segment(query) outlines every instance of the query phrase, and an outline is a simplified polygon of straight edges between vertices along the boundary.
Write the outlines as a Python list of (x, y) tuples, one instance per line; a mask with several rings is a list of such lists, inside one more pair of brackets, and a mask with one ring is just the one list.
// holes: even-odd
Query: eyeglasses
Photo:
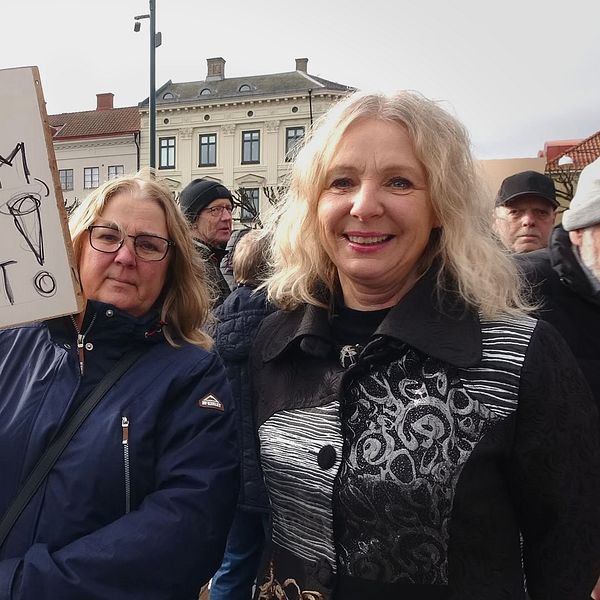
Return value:
[(231, 215), (233, 211), (233, 207), (229, 206), (215, 206), (204, 209), (203, 213), (204, 212), (209, 213), (210, 217), (217, 218), (221, 218), (224, 210), (228, 212), (229, 215)]
[(140, 260), (147, 261), (160, 261), (164, 259), (168, 252), (169, 248), (176, 245), (173, 241), (155, 235), (143, 234), (134, 236), (126, 234), (114, 227), (97, 225), (88, 226), (90, 244), (92, 248), (100, 252), (107, 253), (116, 253), (123, 245), (127, 237), (133, 239), (133, 246), (135, 254)]

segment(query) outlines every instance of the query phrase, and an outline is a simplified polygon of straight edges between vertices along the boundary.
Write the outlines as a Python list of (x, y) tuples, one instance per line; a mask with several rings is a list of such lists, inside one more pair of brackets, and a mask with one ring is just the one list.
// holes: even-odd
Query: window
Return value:
[(165, 138), (159, 138), (159, 150), (160, 154), (159, 165), (159, 169), (175, 169), (175, 137), (167, 137)]
[(216, 166), (216, 148), (217, 138), (216, 134), (200, 134), (199, 161), (199, 166)]
[(124, 175), (124, 166), (122, 165), (115, 165), (113, 166), (109, 166), (108, 169), (108, 179), (114, 179), (120, 176)]
[(259, 214), (259, 188), (243, 188), (244, 193), (247, 206), (242, 205), (240, 219), (242, 222), (247, 221), (253, 221)]
[(211, 90), (208, 88), (204, 88), (200, 93), (200, 95), (209, 95), (211, 94)]
[(165, 100), (169, 100), (174, 99), (174, 94), (170, 92), (167, 92), (163, 94), (162, 98)]
[(242, 164), (255, 164), (260, 162), (260, 131), (246, 131), (242, 133)]
[(286, 129), (286, 153), (285, 160), (290, 162), (294, 158), (299, 146), (299, 144), (302, 140), (305, 132), (304, 127), (291, 127)]
[(99, 167), (91, 167), (89, 168), (84, 168), (84, 189), (90, 189), (99, 187)]
[(73, 191), (73, 169), (63, 169), (59, 171), (59, 175), (61, 187), (63, 191)]
[(239, 87), (238, 91), (241, 92), (247, 92), (251, 91), (251, 87), (247, 84), (243, 84)]

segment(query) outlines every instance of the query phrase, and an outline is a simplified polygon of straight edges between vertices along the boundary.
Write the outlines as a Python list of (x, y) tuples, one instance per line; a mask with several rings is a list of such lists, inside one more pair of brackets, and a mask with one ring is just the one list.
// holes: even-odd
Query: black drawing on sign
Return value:
[(41, 271), (36, 274), (34, 281), (34, 287), (37, 292), (42, 296), (47, 297), (53, 296), (56, 290), (56, 281), (54, 277), (47, 271)]
[[(24, 142), (19, 142), (7, 157), (0, 155), (0, 214), (12, 216), (15, 226), (35, 256), (38, 263), (43, 266), (45, 257), (40, 207), (42, 197), (47, 197), (50, 191), (46, 183), (39, 179), (30, 177), (30, 173), (27, 163)], [(9, 198), (4, 200), (5, 195)]]
[(10, 260), (0, 263), (0, 268), (2, 272), (2, 276), (1, 280), (4, 293), (10, 304), (13, 305), (14, 303), (14, 297), (6, 269), (7, 265), (15, 264), (18, 261)]

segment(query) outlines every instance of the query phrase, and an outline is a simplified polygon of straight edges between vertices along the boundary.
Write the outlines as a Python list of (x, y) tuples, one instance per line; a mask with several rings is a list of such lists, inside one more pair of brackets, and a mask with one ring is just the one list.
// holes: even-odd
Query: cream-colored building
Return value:
[(97, 103), (96, 110), (57, 114), (48, 116), (53, 135), (53, 144), (56, 157), (62, 191), (66, 206), (70, 207), (75, 205), (106, 180), (125, 174), (134, 172), (139, 168), (140, 158), (140, 116), (138, 107), (113, 108), (113, 93), (97, 94)]
[[(242, 188), (255, 206), (265, 206), (264, 189), (284, 185), (294, 147), (302, 138), (312, 123), (334, 103), (355, 89), (307, 73), (308, 58), (296, 59), (293, 71), (282, 73), (229, 78), (225, 77), (225, 60), (219, 57), (207, 59), (207, 74), (203, 81), (179, 83), (166, 82), (156, 93), (156, 165), (162, 176), (169, 179), (175, 190), (180, 190), (193, 179), (201, 177), (217, 180), (233, 191)], [(148, 140), (149, 113), (147, 100), (141, 104), (141, 148), (142, 166), (148, 165)]]

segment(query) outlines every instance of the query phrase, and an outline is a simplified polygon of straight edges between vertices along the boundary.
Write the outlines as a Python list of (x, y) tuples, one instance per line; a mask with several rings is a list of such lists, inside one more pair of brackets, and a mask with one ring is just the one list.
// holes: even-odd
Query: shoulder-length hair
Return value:
[(255, 229), (245, 234), (237, 243), (234, 250), (232, 261), (233, 275), (235, 282), (239, 284), (257, 286), (266, 278), (268, 265), (269, 238), (261, 230)]
[(451, 290), (459, 294), (467, 304), (480, 310), (484, 317), (491, 318), (508, 314), (521, 314), (529, 309), (518, 273), (511, 259), (496, 241), (491, 229), (491, 200), (476, 171), (470, 148), (470, 138), (464, 126), (437, 103), (416, 92), (402, 91), (391, 95), (368, 92), (356, 92), (336, 104), (318, 121), (299, 152), (293, 165), (287, 194), (271, 216), (273, 272), (267, 283), (269, 299), (283, 308), (292, 309), (303, 303), (326, 306), (339, 286), (337, 269), (323, 248), (317, 216), (317, 205), (325, 184), (327, 173), (341, 139), (350, 125), (360, 119), (377, 119), (403, 125), (408, 132), (416, 156), (424, 167), (432, 206), (441, 227), (433, 232), (428, 246), (417, 266), (420, 276), (436, 261), (439, 265), (438, 290)]
[(194, 248), (189, 227), (175, 201), (174, 196), (167, 184), (159, 179), (149, 170), (143, 170), (133, 175), (128, 175), (109, 180), (91, 193), (76, 209), (70, 217), (69, 224), (76, 262), (80, 261), (83, 245), (87, 240), (87, 228), (94, 223), (112, 197), (120, 193), (129, 193), (150, 202), (156, 202), (163, 210), (169, 237), (176, 245), (170, 249), (172, 255), (165, 284), (156, 304), (165, 325), (163, 329), (166, 339), (175, 348), (181, 340), (209, 349), (212, 345), (212, 340), (201, 328), (206, 324), (210, 314), (210, 293), (206, 283), (205, 269)]

